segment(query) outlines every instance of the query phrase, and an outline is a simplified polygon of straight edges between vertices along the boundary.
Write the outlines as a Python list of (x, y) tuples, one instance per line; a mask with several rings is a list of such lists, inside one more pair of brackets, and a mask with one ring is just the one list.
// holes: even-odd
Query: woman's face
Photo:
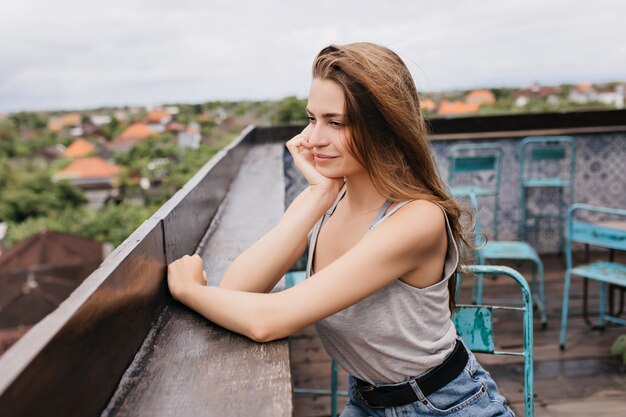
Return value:
[(326, 79), (314, 78), (311, 85), (307, 109), (308, 117), (310, 124), (308, 129), (309, 133), (309, 143), (313, 148), (314, 160), (316, 169), (323, 175), (330, 178), (348, 177), (355, 174), (364, 172), (364, 168), (350, 153), (347, 146), (351, 138), (350, 129), (345, 111), (345, 97), (342, 89), (338, 83)]

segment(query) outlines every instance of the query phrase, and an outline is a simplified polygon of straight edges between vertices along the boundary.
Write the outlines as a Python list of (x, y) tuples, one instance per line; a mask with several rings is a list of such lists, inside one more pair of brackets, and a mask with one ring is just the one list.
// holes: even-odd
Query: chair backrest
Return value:
[(449, 161), (448, 181), (450, 185), (453, 185), (456, 174), (477, 172), (478, 171), (493, 171), (495, 179), (495, 189), (499, 190), (502, 165), (503, 150), (498, 144), (467, 144), (465, 145), (455, 145), (450, 148), (447, 153)]
[(482, 232), (482, 227), (480, 222), (478, 201), (475, 193), (470, 192), (468, 197), (469, 197), (474, 222), (473, 226), (474, 236), (474, 240), (473, 244), (475, 245), (476, 249), (474, 250), (475, 254), (474, 258), (477, 263), (481, 265), (484, 263), (483, 254), (481, 250), (485, 244), (487, 240), (487, 236)]
[(522, 140), (520, 144), (520, 178), (523, 179), (533, 178), (541, 174), (542, 169), (533, 169), (534, 165), (544, 164), (549, 163), (563, 161), (564, 166), (560, 169), (556, 170), (552, 176), (570, 180), (573, 184), (575, 161), (575, 142), (573, 137), (569, 136), (540, 136), (536, 137), (528, 137)]
[[(609, 249), (622, 250), (626, 250), (626, 210), (622, 209), (608, 208), (578, 203), (570, 206), (568, 211), (567, 222), (566, 253), (568, 265), (571, 267), (571, 254), (573, 242), (578, 242)], [(574, 212), (585, 212), (590, 216), (601, 217), (604, 219), (595, 221), (589, 220), (574, 219)], [(605, 220), (609, 218), (618, 219), (620, 220)]]
[[(533, 312), (531, 292), (527, 282), (520, 273), (510, 267), (487, 265), (471, 265), (465, 267), (465, 271), (476, 275), (491, 274), (503, 275), (511, 278), (521, 288), (521, 307), (482, 305), (457, 304), (453, 319), (456, 329), (468, 348), (474, 352), (498, 355), (507, 355), (522, 356), (524, 360), (525, 415), (529, 417), (534, 416), (534, 402), (533, 398), (534, 386), (533, 355)], [(516, 310), (522, 313), (523, 337), (523, 351), (513, 351), (497, 350), (493, 330), (493, 312), (497, 310)], [(457, 296), (459, 293), (461, 277), (460, 274), (457, 278)]]

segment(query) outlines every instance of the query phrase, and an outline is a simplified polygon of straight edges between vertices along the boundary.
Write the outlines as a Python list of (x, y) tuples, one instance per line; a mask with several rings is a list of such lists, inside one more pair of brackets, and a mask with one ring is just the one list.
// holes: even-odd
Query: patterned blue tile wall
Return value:
[[(576, 148), (575, 155), (575, 174), (573, 201), (614, 208), (626, 208), (626, 132), (613, 134), (594, 134), (574, 136)], [(519, 238), (520, 190), (519, 184), (520, 138), (505, 138), (494, 140), (485, 140), (433, 141), (432, 147), (442, 178), (447, 179), (449, 165), (447, 155), (448, 149), (456, 144), (498, 143), (504, 151), (500, 197), (500, 213), (499, 240), (515, 240)], [(558, 213), (559, 197), (554, 188), (529, 191), (527, 206), (529, 211), (537, 213)], [(554, 222), (543, 222), (540, 233), (528, 233), (528, 241), (539, 251), (543, 253), (558, 252), (558, 229)], [(285, 152), (286, 203), (290, 204), (295, 197), (306, 185), (304, 180), (293, 165), (290, 155)], [(494, 197), (484, 197), (479, 200), (480, 209), (479, 218), (484, 230), (488, 236), (493, 236)], [(490, 187), (494, 182), (494, 176), (488, 172), (476, 172), (470, 180), (475, 184), (480, 184)], [(544, 172), (554, 170), (550, 175), (566, 170), (566, 166), (562, 165), (557, 168), (544, 167)]]

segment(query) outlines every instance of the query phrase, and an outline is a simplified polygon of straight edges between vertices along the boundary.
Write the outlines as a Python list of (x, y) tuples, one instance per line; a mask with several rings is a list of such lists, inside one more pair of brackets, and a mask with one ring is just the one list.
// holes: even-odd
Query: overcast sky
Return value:
[(287, 95), (308, 96), (311, 62), (318, 51), (327, 44), (367, 41), (383, 44), (398, 52), (408, 65), (421, 92), (463, 88), (529, 85), (534, 82), (548, 84), (626, 80), (626, 1), (534, 0), (429, 1), (411, 0), (370, 2), (363, 0), (346, 1), (184, 0), (1, 0), (0, 5), (0, 111), (89, 108), (104, 105), (150, 104), (248, 99), (277, 99)]

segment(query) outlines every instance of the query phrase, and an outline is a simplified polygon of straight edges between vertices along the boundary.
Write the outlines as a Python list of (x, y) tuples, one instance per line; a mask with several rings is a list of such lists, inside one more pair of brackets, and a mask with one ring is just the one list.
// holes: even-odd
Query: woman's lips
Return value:
[(315, 159), (324, 160), (330, 160), (336, 158), (336, 156), (323, 155), (321, 154), (314, 153), (314, 155)]

